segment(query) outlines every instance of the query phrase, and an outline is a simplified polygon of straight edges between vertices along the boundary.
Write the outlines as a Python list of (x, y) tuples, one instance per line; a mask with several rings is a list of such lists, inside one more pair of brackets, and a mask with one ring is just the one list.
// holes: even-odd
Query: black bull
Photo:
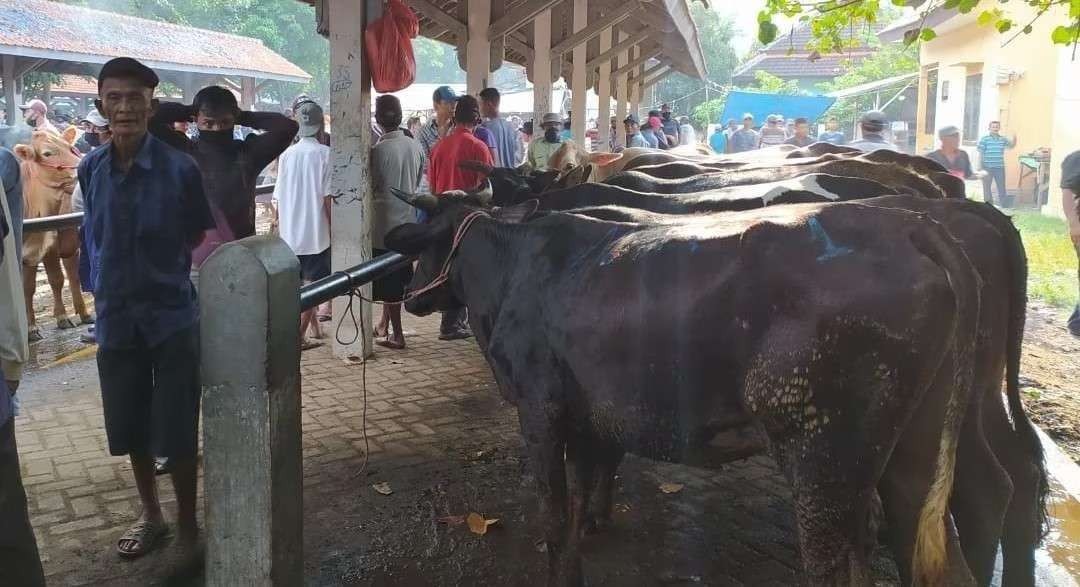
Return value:
[(553, 214), (517, 225), (535, 206), (529, 203), (487, 215), (460, 196), (444, 196), (441, 202), (419, 200), (434, 215), (430, 225), (403, 225), (387, 236), (390, 248), (421, 255), (413, 290), (429, 282), (451, 253), (451, 243), (467, 215), (472, 219), (450, 267), (448, 284), (408, 301), (407, 310), (420, 315), (462, 303), (469, 307), (471, 323), (502, 393), (518, 407), (522, 431), (538, 481), (553, 582), (573, 585), (581, 580), (579, 544), (587, 519), (606, 515), (614, 472), (625, 451), (666, 461), (711, 465), (709, 441), (722, 431), (750, 422), (764, 429), (772, 453), (792, 485), (804, 571), (810, 584), (867, 583), (867, 557), (875, 537), (875, 502), (879, 496), (903, 580), (942, 585), (958, 561), (946, 554), (945, 515), (952, 486), (954, 459), (970, 397), (979, 306), (979, 277), (947, 230), (923, 214), (852, 203), (777, 206), (761, 210), (682, 217), (656, 224), (610, 222), (575, 214)]

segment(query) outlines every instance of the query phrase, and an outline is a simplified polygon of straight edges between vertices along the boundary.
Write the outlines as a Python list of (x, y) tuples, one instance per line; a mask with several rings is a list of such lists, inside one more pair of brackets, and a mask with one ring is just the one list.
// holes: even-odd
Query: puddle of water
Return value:
[(1050, 513), (1052, 528), (1036, 557), (1039, 570), (1038, 585), (1080, 586), (1080, 491), (1080, 468), (1058, 449), (1051, 439), (1039, 430), (1040, 436), (1045, 449), (1047, 465), (1051, 478), (1051, 488)]

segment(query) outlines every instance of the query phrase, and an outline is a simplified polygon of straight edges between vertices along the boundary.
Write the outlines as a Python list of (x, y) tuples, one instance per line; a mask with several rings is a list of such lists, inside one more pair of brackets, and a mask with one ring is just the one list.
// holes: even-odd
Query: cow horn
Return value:
[(467, 160), (458, 162), (458, 168), (472, 171), (483, 174), (486, 176), (494, 172), (494, 166), (483, 163), (483, 162), (471, 160)]
[(397, 188), (391, 187), (391, 191), (394, 196), (406, 203), (414, 207), (429, 213), (433, 213), (438, 207), (438, 199), (434, 196), (430, 194), (415, 194), (403, 191)]
[(491, 182), (486, 178), (476, 192), (471, 193), (485, 203), (489, 203), (493, 197), (493, 188)]

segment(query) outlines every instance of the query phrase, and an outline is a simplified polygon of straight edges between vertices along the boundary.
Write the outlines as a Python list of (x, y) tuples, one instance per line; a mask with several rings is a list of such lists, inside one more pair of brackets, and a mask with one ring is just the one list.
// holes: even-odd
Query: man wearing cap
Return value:
[(743, 126), (732, 134), (729, 143), (729, 152), (734, 153), (746, 152), (754, 150), (758, 148), (759, 140), (759, 133), (753, 129), (754, 119), (752, 114), (746, 113), (743, 118)]
[(94, 108), (89, 111), (86, 117), (80, 121), (84, 131), (82, 135), (74, 144), (75, 148), (85, 155), (102, 145), (108, 142), (110, 135), (108, 125), (108, 121)]
[[(1080, 151), (1074, 151), (1063, 160), (1061, 185), (1062, 191), (1062, 202), (1069, 229), (1070, 237), (1079, 260), (1080, 260)], [(1073, 336), (1080, 337), (1080, 303), (1078, 303), (1067, 322), (1068, 329)], [(1080, 267), (1078, 267), (1078, 278), (1080, 278)]]
[(831, 118), (826, 121), (826, 131), (821, 133), (818, 137), (818, 141), (825, 142), (837, 145), (842, 145), (847, 141), (844, 133), (838, 130), (838, 122), (835, 118)]
[(548, 113), (543, 116), (542, 123), (543, 137), (534, 136), (529, 145), (526, 162), (533, 170), (540, 171), (547, 170), (550, 157), (561, 147), (562, 141), (560, 137), (560, 132), (562, 124), (561, 117), (556, 113)]
[(884, 137), (884, 133), (889, 123), (883, 112), (871, 110), (863, 114), (860, 119), (860, 129), (863, 136), (859, 139), (846, 145), (866, 152), (882, 149), (897, 150), (895, 146)]
[(955, 126), (945, 126), (938, 131), (941, 147), (925, 156), (930, 159), (940, 164), (951, 174), (961, 179), (970, 179), (975, 177), (968, 155), (965, 151), (959, 148), (960, 142), (960, 130)]
[(661, 138), (662, 132), (662, 122), (658, 116), (649, 116), (646, 120), (644, 125), (640, 129), (641, 135), (649, 148), (656, 149), (662, 148), (661, 143), (666, 150), (666, 140)]
[(28, 359), (27, 324), (21, 277), (21, 228), (23, 219), (20, 168), (16, 155), (0, 146), (0, 309), (0, 380), (0, 581), (5, 585), (45, 586), (44, 578), (34, 533), (29, 520), (26, 497), (22, 482), (15, 433), (14, 396), (19, 386), (23, 365)]
[[(430, 164), (432, 152), (436, 144), (449, 133), (453, 124), (453, 116), (455, 105), (458, 99), (456, 92), (448, 86), (439, 86), (433, 93), (432, 99), (434, 115), (421, 129), (417, 138), (424, 152), (425, 160), (425, 166)], [(427, 166), (419, 190), (434, 192), (428, 184)]]
[[(150, 121), (149, 132), (167, 144), (189, 154), (196, 160), (202, 173), (203, 184), (216, 225), (193, 254), (193, 282), (197, 286), (198, 269), (206, 258), (222, 244), (255, 235), (255, 190), (259, 174), (291, 145), (298, 128), (297, 122), (279, 113), (246, 111), (240, 109), (233, 93), (222, 86), (209, 86), (197, 92), (190, 106), (180, 103), (162, 102)], [(199, 136), (193, 140), (173, 127), (173, 123), (195, 121)], [(233, 137), (236, 124), (256, 129), (262, 134), (250, 134), (242, 141)], [(297, 112), (312, 101), (305, 101), (298, 108)]]
[(662, 126), (662, 132), (669, 147), (673, 147), (678, 145), (683, 144), (681, 130), (679, 123), (673, 116), (671, 106), (665, 103), (661, 105), (660, 115)]
[(97, 272), (94, 291), (97, 313), (98, 366), (106, 432), (111, 455), (129, 455), (143, 511), (137, 522), (122, 534), (115, 547), (119, 556), (132, 559), (151, 551), (168, 532), (157, 495), (154, 455), (169, 458), (177, 502), (177, 541), (182, 572), (202, 562), (196, 519), (196, 461), (200, 394), (198, 306), (190, 278), (191, 252), (202, 241), (205, 231), (214, 226), (197, 163), (189, 156), (148, 134), (148, 122), (158, 102), (152, 97), (159, 77), (147, 67), (131, 58), (116, 58), (104, 64), (99, 75), (97, 108), (110, 122), (112, 141), (83, 158), (78, 168), (78, 181), (84, 197), (85, 217)]
[(51, 132), (55, 134), (60, 134), (57, 128), (48, 120), (47, 116), (48, 108), (45, 102), (39, 99), (34, 99), (18, 107), (23, 111), (24, 122), (35, 130), (42, 130)]
[(1001, 134), (1001, 123), (993, 120), (989, 125), (989, 134), (980, 138), (977, 146), (980, 156), (980, 168), (987, 173), (983, 178), (983, 189), (984, 201), (993, 204), (994, 200), (991, 193), (992, 184), (996, 183), (998, 191), (998, 204), (1007, 206), (1011, 204), (1006, 185), (1005, 156), (1005, 151), (1016, 146), (1016, 138), (1015, 133), (1010, 139)]
[[(299, 121), (299, 141), (285, 150), (279, 158), (277, 179), (273, 195), (275, 217), (279, 227), (279, 236), (290, 246), (300, 262), (303, 283), (310, 283), (328, 276), (331, 272), (330, 209), (332, 201), (330, 197), (330, 148), (317, 140), (324, 125), (323, 110), (316, 102), (308, 101), (299, 105), (295, 115)], [(320, 344), (306, 339), (309, 329), (315, 338), (321, 338), (318, 321), (314, 319), (316, 308), (303, 311), (300, 318), (301, 350), (307, 350)]]
[(728, 135), (724, 127), (719, 125), (715, 127), (713, 134), (709, 138), (709, 144), (713, 151), (718, 154), (722, 154), (726, 153), (729, 139)]
[(758, 146), (759, 148), (775, 146), (783, 144), (787, 139), (787, 134), (781, 123), (783, 119), (778, 115), (773, 114), (768, 116), (766, 125), (761, 130), (759, 134), (759, 141)]
[(650, 146), (642, 135), (639, 128), (639, 124), (635, 115), (631, 114), (624, 120), (624, 126), (626, 137), (626, 147), (631, 148), (647, 148)]

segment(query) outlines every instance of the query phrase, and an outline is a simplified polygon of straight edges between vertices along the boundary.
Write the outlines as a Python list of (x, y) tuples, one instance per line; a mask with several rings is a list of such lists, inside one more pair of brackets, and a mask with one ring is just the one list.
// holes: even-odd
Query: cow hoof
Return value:
[(60, 329), (72, 329), (78, 327), (75, 323), (69, 316), (64, 316), (57, 318), (57, 327)]
[(43, 336), (39, 328), (35, 326), (29, 329), (28, 334), (28, 342), (32, 343), (37, 342), (43, 340)]
[(96, 323), (96, 316), (92, 313), (80, 317), (80, 323), (84, 325), (88, 325)]

